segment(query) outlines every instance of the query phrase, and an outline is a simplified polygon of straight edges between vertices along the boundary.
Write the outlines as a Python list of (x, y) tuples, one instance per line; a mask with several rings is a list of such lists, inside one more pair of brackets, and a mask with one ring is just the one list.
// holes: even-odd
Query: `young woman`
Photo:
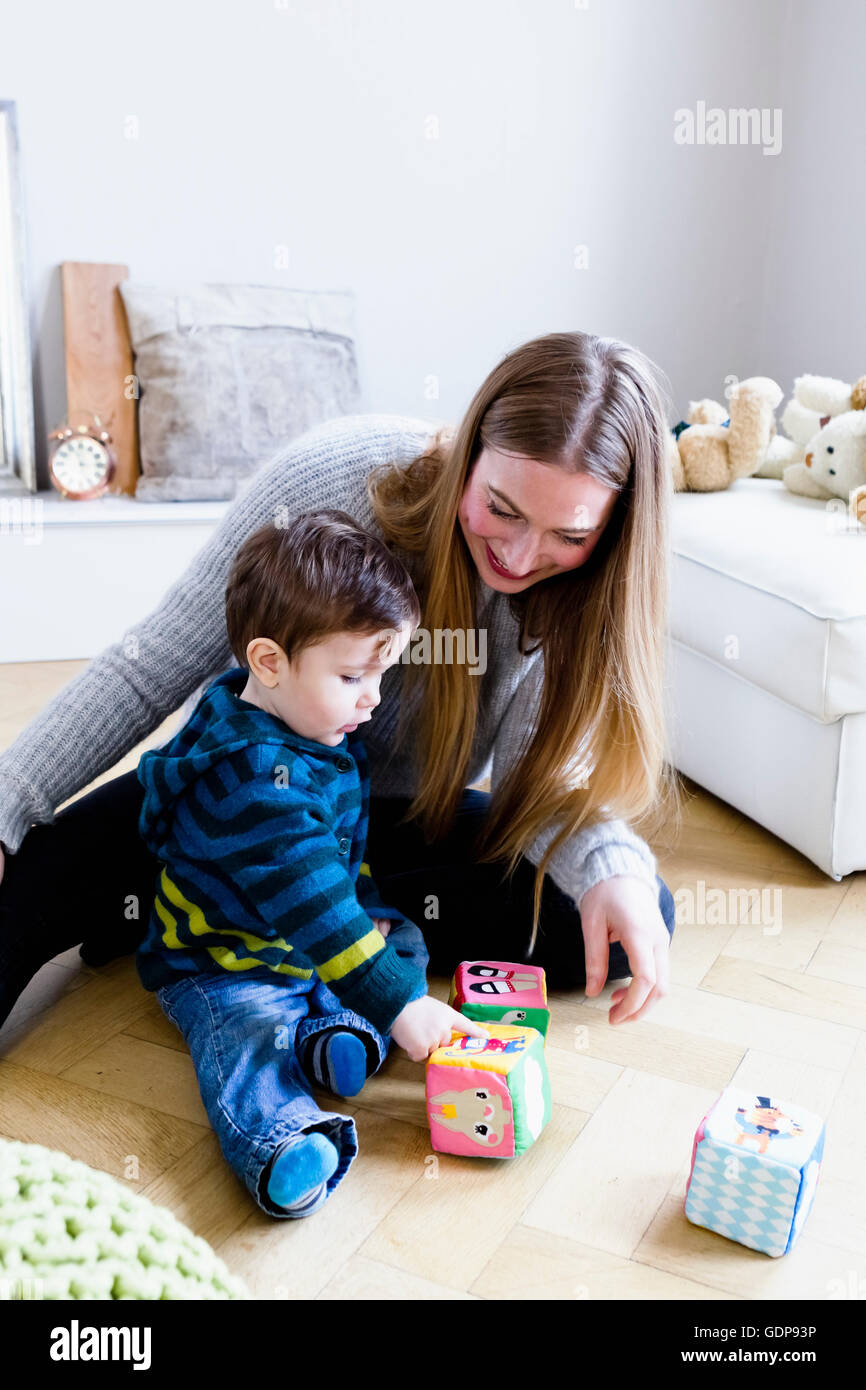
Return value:
[[(632, 976), (631, 984), (612, 993), (611, 1023), (640, 1017), (667, 988), (675, 906), (648, 846), (625, 821), (660, 821), (679, 808), (676, 776), (665, 755), (664, 657), (667, 610), (669, 477), (663, 378), (639, 351), (615, 340), (574, 332), (543, 335), (506, 355), (483, 382), (456, 430), (393, 414), (343, 417), (312, 429), (259, 469), (157, 609), (104, 650), (43, 709), (0, 757), (0, 834), (6, 867), (0, 887), (0, 1023), (40, 965), (79, 942), (83, 959), (94, 966), (137, 948), (147, 926), (158, 867), (137, 834), (142, 791), (134, 770), (105, 783), (55, 814), (57, 807), (114, 764), (186, 700), (181, 719), (210, 680), (234, 663), (225, 625), (224, 592), (228, 569), (241, 540), (266, 522), (320, 507), (342, 508), (389, 543), (409, 568), (423, 605), (418, 635), (383, 679), (348, 671), (344, 678), (358, 685), (358, 713), (382, 700), (367, 741), (372, 794), (366, 859), (382, 896), (421, 927), (430, 951), (430, 972), (449, 974), (461, 959), (530, 960), (545, 967), (550, 987), (598, 993), (607, 980)], [(490, 769), (491, 793), (468, 789)]]

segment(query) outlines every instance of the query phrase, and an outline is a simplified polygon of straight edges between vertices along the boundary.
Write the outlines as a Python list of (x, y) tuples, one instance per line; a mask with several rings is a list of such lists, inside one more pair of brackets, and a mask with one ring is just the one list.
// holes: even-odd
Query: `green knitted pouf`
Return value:
[(0, 1299), (111, 1300), (192, 1300), (249, 1299), (249, 1293), (204, 1240), (194, 1235), (167, 1210), (132, 1192), (108, 1174), (95, 1170), (63, 1153), (38, 1145), (0, 1139)]

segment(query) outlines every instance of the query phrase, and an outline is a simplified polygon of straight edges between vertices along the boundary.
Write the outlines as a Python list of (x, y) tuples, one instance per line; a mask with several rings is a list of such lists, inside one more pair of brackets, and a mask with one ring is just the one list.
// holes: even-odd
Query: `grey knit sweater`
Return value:
[[(363, 414), (330, 420), (293, 441), (249, 478), (216, 529), (154, 611), (99, 654), (53, 698), (0, 757), (0, 841), (14, 854), (31, 825), (53, 821), (56, 808), (109, 768), (178, 709), (178, 728), (210, 680), (236, 663), (227, 641), (223, 595), (229, 567), (240, 542), (268, 521), (318, 507), (344, 508), (364, 527), (381, 536), (365, 490), (365, 476), (376, 463), (420, 455), (437, 426), (429, 420), (382, 414)], [(467, 785), (479, 781), (489, 772), (493, 789), (503, 779), (536, 715), (543, 672), (542, 652), (523, 658), (516, 647), (518, 630), (506, 596), (481, 582), (475, 626), (486, 630), (486, 668), (479, 676), (479, 712)], [(548, 868), (553, 879), (578, 905), (583, 894), (598, 881), (620, 874), (637, 875), (656, 889), (656, 861), (648, 846), (623, 821), (613, 819), (582, 830), (559, 850)], [(394, 740), (404, 666), (399, 661), (382, 676), (380, 703), (364, 733), (369, 759), (371, 796), (414, 796), (413, 768), (408, 755), (394, 756)], [(535, 865), (558, 828), (553, 821), (526, 852)], [(415, 579), (420, 557), (398, 552)], [(407, 711), (412, 729), (418, 708)]]

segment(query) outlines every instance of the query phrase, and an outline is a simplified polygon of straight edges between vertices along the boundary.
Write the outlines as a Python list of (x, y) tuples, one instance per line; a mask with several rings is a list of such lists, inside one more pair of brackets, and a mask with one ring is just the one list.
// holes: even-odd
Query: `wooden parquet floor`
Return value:
[[(72, 950), (43, 966), (0, 1031), (0, 1134), (65, 1150), (165, 1206), (211, 1244), (257, 1298), (386, 1299), (826, 1299), (866, 1273), (866, 872), (835, 883), (786, 844), (688, 781), (688, 804), (677, 844), (653, 842), (660, 871), (680, 905), (671, 956), (671, 991), (643, 1020), (612, 1028), (607, 1020), (612, 983), (593, 1001), (578, 993), (554, 993), (548, 1053), (554, 1102), (553, 1119), (534, 1148), (516, 1162), (433, 1156), (425, 1117), (423, 1069), (395, 1051), (352, 1103), (319, 1094), (320, 1103), (356, 1115), (359, 1156), (339, 1191), (310, 1219), (281, 1223), (262, 1214), (224, 1162), (206, 1117), (185, 1042), (138, 981), (131, 955), (94, 971)], [(777, 1094), (823, 1114), (828, 1125), (825, 1156), (815, 1201), (800, 1239), (789, 1255), (775, 1260), (688, 1223), (682, 1207), (695, 1127), (721, 1088), (728, 1084)], [(86, 662), (0, 666), (0, 746), (4, 746)], [(737, 909), (738, 893), (762, 889), (782, 928), (768, 932)], [(166, 739), (172, 719), (99, 781), (134, 767), (142, 750)], [(430, 992), (447, 999), (448, 981), (434, 978)]]

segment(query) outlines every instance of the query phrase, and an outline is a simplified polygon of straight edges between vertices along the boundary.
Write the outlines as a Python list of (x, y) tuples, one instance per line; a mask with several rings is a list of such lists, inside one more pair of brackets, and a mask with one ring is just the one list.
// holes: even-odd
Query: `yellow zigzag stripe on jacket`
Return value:
[[(186, 914), (190, 932), (194, 937), (209, 934), (222, 935), (242, 940), (249, 951), (278, 948), (288, 953), (293, 947), (281, 937), (269, 941), (241, 929), (221, 929), (211, 927), (199, 907), (187, 900), (163, 867), (160, 877), (161, 889), (166, 898)], [(230, 947), (210, 946), (202, 943), (213, 959), (224, 969), (238, 971), (252, 969), (264, 965), (272, 971), (305, 979), (311, 978), (313, 971), (291, 966), (285, 963), (274, 965), (257, 957), (239, 958)], [(179, 938), (177, 930), (178, 922), (157, 895), (154, 906), (165, 927), (161, 939), (168, 948), (184, 949), (189, 945)]]

